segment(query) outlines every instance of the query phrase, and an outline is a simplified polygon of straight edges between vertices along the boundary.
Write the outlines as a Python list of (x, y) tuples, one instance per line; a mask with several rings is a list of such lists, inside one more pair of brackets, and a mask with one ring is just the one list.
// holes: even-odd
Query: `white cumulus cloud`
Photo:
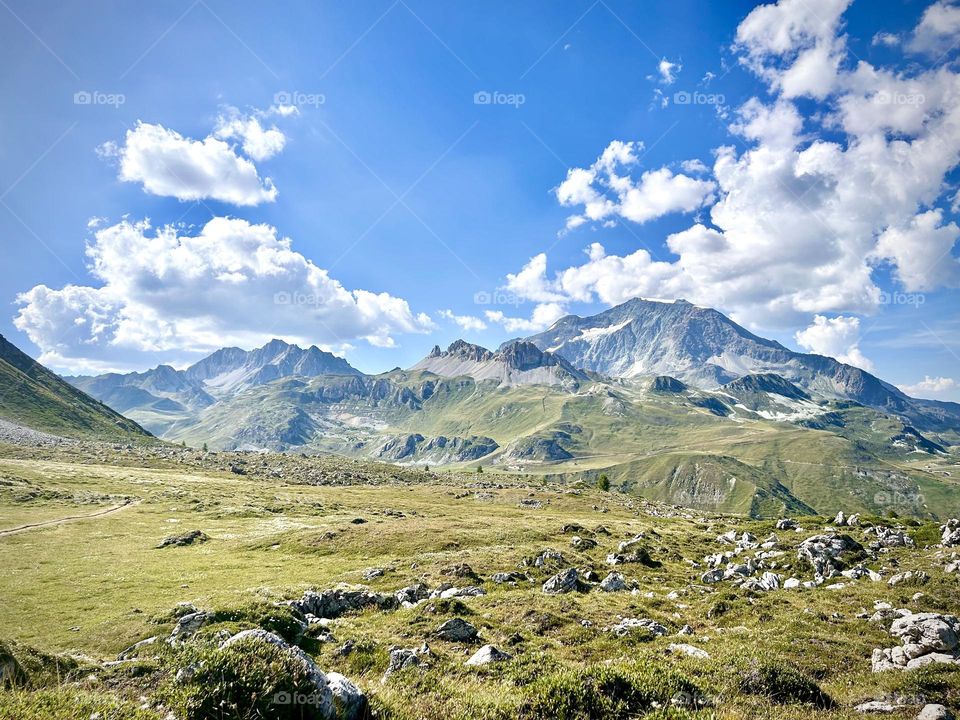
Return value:
[[(223, 138), (237, 138), (254, 159), (263, 159), (279, 152), (283, 145), (282, 134), (272, 129), (264, 131), (255, 118), (237, 119), (226, 125), (221, 125), (216, 134), (200, 140), (189, 138), (161, 125), (138, 122), (135, 128), (128, 130), (122, 143), (107, 142), (98, 149), (100, 155), (118, 160), (120, 181), (140, 183), (146, 193), (188, 201), (212, 199), (240, 206), (251, 206), (274, 201), (278, 194), (271, 178), (261, 178), (253, 161), (238, 154), (236, 149)], [(260, 129), (255, 131), (251, 123)]]
[(926, 9), (920, 21), (907, 45), (907, 49), (915, 53), (939, 56), (957, 47), (957, 42), (960, 35), (960, 6), (946, 0), (939, 0)]
[(291, 240), (280, 236), (272, 226), (216, 216), (192, 236), (171, 225), (154, 230), (147, 221), (125, 221), (97, 230), (87, 248), (91, 275), (99, 282), (90, 286), (69, 285), (56, 290), (41, 284), (18, 296), (20, 310), (13, 322), (44, 352), (41, 360), (65, 368), (92, 366), (109, 358), (124, 357), (129, 364), (142, 366), (157, 359), (156, 354), (184, 350), (199, 354), (228, 345), (251, 347), (277, 336), (298, 343), (342, 347), (359, 338), (377, 346), (392, 346), (397, 334), (427, 332), (434, 326), (428, 315), (414, 313), (405, 300), (383, 293), (346, 289), (323, 269), (293, 249)]
[(566, 178), (554, 191), (561, 205), (581, 208), (581, 213), (568, 219), (567, 229), (574, 228), (588, 221), (601, 221), (616, 215), (637, 223), (644, 223), (672, 213), (690, 213), (711, 202), (716, 185), (713, 181), (696, 178), (681, 173), (676, 175), (666, 167), (645, 171), (636, 178), (630, 176), (630, 171), (639, 164), (638, 154), (643, 148), (643, 143), (612, 141), (590, 168), (571, 168)]
[(873, 365), (859, 349), (860, 329), (860, 322), (858, 318), (840, 316), (833, 318), (817, 315), (811, 325), (795, 334), (795, 338), (799, 346), (812, 353), (832, 357), (842, 362), (869, 371), (873, 370)]
[[(850, 0), (782, 0), (755, 8), (738, 27), (736, 48), (744, 65), (764, 80), (770, 96), (751, 98), (733, 110), (729, 130), (735, 142), (714, 148), (710, 174), (674, 175), (665, 168), (638, 173), (640, 146), (615, 140), (590, 167), (573, 167), (555, 192), (560, 205), (580, 210), (567, 223), (567, 229), (592, 221), (604, 224), (616, 217), (638, 224), (666, 214), (708, 208), (697, 221), (663, 239), (671, 255), (655, 259), (644, 248), (612, 256), (599, 242), (589, 246), (585, 263), (548, 272), (548, 257), (540, 255), (507, 282), (517, 294), (535, 302), (619, 302), (633, 296), (685, 299), (722, 310), (753, 328), (806, 328), (815, 316), (872, 314), (884, 299), (877, 268), (890, 265), (894, 284), (908, 291), (931, 291), (960, 284), (955, 250), (960, 232), (946, 212), (960, 203), (951, 180), (960, 161), (960, 72), (947, 59), (926, 67), (910, 63), (899, 69), (877, 67), (848, 55), (842, 16)], [(943, 28), (944, 7), (924, 13), (915, 35), (932, 23)], [(858, 359), (844, 348), (838, 353)]]
[(439, 317), (452, 321), (467, 331), (481, 331), (487, 328), (486, 323), (479, 317), (467, 315), (457, 315), (447, 308), (438, 312)]
[(951, 378), (943, 377), (936, 377), (924, 376), (923, 380), (913, 384), (907, 384), (898, 386), (900, 390), (911, 396), (925, 398), (935, 398), (946, 394), (960, 386), (957, 381)]

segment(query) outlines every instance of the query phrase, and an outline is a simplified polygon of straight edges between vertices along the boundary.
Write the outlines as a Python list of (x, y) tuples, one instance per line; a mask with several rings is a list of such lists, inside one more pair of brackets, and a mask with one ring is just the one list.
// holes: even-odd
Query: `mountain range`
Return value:
[[(225, 347), (182, 371), (165, 365), (146, 372), (68, 378), (71, 383), (164, 439), (223, 449), (328, 452), (406, 464), (466, 466), (487, 465), (551, 478), (592, 480), (603, 474), (628, 492), (682, 504), (754, 515), (821, 507), (838, 493), (853, 497), (866, 510), (878, 510), (878, 498), (923, 498), (923, 508), (937, 502), (960, 507), (951, 490), (953, 451), (960, 442), (960, 404), (914, 399), (864, 370), (825, 357), (794, 352), (777, 343), (754, 335), (719, 312), (682, 301), (666, 302), (635, 299), (591, 317), (566, 316), (542, 333), (507, 342), (494, 351), (460, 340), (443, 350), (438, 346), (412, 367), (369, 376), (316, 346), (305, 349), (277, 340), (253, 351)], [(925, 512), (920, 506), (904, 509), (913, 514)]]

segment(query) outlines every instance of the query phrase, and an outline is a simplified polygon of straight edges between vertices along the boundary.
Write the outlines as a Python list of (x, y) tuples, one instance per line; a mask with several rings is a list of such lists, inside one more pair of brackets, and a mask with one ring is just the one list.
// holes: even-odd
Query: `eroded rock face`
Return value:
[(306, 616), (310, 615), (322, 619), (329, 619), (336, 618), (348, 612), (356, 611), (371, 607), (375, 607), (379, 609), (392, 609), (397, 607), (398, 599), (393, 595), (372, 592), (365, 588), (338, 587), (333, 589), (320, 592), (308, 591), (298, 600), (289, 603), (293, 608)]
[(568, 593), (574, 591), (578, 588), (579, 580), (579, 572), (574, 568), (570, 568), (551, 577), (543, 584), (542, 589), (544, 593), (551, 594), (557, 594)]
[(947, 521), (944, 525), (940, 527), (941, 539), (942, 544), (946, 547), (951, 547), (960, 545), (960, 520), (953, 518)]
[(906, 613), (893, 620), (889, 632), (895, 638), (901, 641), (901, 645), (885, 649), (874, 649), (872, 657), (872, 668), (875, 673), (894, 669), (909, 670), (933, 663), (960, 664), (960, 621), (956, 616), (925, 612), (927, 613)]
[(878, 526), (867, 528), (865, 535), (877, 537), (876, 541), (871, 543), (871, 549), (899, 547), (910, 547), (914, 545), (913, 540), (900, 528), (894, 528)]
[(807, 561), (813, 567), (815, 578), (820, 581), (839, 575), (846, 558), (859, 557), (865, 552), (863, 546), (848, 535), (832, 533), (827, 533), (810, 537), (802, 542), (798, 550), (798, 558)]
[(240, 632), (224, 641), (220, 647), (227, 648), (254, 642), (265, 642), (278, 647), (301, 665), (305, 675), (315, 688), (314, 693), (316, 704), (311, 706), (316, 717), (326, 720), (358, 720), (367, 714), (367, 699), (363, 692), (345, 677), (337, 673), (325, 673), (316, 664), (301, 648), (289, 644), (277, 635), (261, 629), (254, 629)]
[(660, 623), (648, 618), (623, 618), (617, 625), (612, 628), (613, 633), (619, 637), (623, 637), (635, 630), (643, 630), (655, 636), (664, 636), (669, 633), (668, 629)]

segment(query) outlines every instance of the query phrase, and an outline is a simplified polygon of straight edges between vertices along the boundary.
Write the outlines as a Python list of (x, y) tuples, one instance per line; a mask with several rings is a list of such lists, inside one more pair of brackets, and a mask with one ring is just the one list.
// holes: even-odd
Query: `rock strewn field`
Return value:
[(858, 717), (869, 711), (896, 718), (937, 717), (933, 704), (960, 705), (958, 524), (873, 516), (795, 517), (760, 521), (711, 515), (577, 486), (555, 486), (516, 476), (424, 472), (330, 458), (220, 454), (83, 443), (53, 444), (0, 446), (0, 531), (35, 522), (49, 523), (0, 537), (0, 643), (0, 718), (100, 718), (312, 717), (444, 718), (641, 717), (755, 718)]

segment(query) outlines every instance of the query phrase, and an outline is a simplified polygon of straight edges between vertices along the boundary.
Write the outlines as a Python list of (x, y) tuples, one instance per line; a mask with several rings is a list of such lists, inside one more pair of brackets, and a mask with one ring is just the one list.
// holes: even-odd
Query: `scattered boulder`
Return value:
[(477, 597), (477, 596), (486, 595), (486, 591), (482, 588), (478, 586), (456, 587), (447, 587), (441, 586), (431, 593), (431, 598), (447, 599), (454, 598)]
[(916, 720), (954, 720), (955, 716), (948, 708), (943, 705), (930, 703), (925, 705), (917, 716)]
[(508, 584), (528, 579), (526, 575), (516, 572), (498, 572), (491, 576), (492, 581), (498, 584)]
[(556, 574), (543, 583), (542, 592), (549, 594), (559, 594), (568, 593), (577, 590), (579, 585), (579, 572), (574, 568), (568, 568), (568, 569)]
[(597, 542), (591, 539), (578, 536), (573, 536), (570, 541), (571, 547), (580, 550), (585, 550), (594, 548), (597, 546)]
[(471, 579), (477, 581), (481, 580), (480, 576), (475, 573), (471, 566), (463, 563), (457, 564), (445, 568), (440, 571), (441, 575), (453, 577)]
[(777, 530), (795, 530), (799, 528), (799, 524), (795, 520), (787, 518), (777, 520), (776, 527)]
[(960, 664), (960, 653), (957, 648), (960, 643), (960, 621), (956, 616), (931, 613), (912, 613), (906, 611), (903, 615), (894, 619), (889, 630), (890, 634), (901, 641), (901, 646), (884, 649), (874, 649), (872, 657), (872, 668), (875, 673), (894, 669), (909, 670), (933, 663)]
[(479, 649), (476, 653), (467, 660), (465, 664), (468, 666), (479, 666), (506, 661), (512, 659), (512, 656), (500, 650), (494, 646), (488, 644)]
[(388, 677), (394, 673), (407, 668), (414, 667), (420, 669), (425, 669), (429, 667), (427, 660), (432, 653), (428, 645), (424, 642), (419, 648), (401, 648), (395, 647), (390, 649), (390, 657), (388, 666), (381, 681), (386, 681)]
[(197, 611), (181, 616), (172, 631), (168, 639), (169, 644), (176, 644), (190, 639), (201, 629), (203, 625), (212, 620), (213, 613), (201, 611)]
[(848, 535), (832, 533), (826, 533), (808, 538), (801, 543), (798, 550), (798, 558), (807, 561), (813, 567), (815, 578), (819, 583), (839, 574), (847, 559), (864, 557), (865, 552), (864, 547)]
[(760, 578), (750, 578), (744, 581), (740, 587), (744, 589), (756, 592), (767, 592), (773, 590), (779, 589), (783, 580), (782, 576), (769, 571), (763, 573)]
[(655, 636), (666, 636), (669, 632), (665, 626), (651, 619), (647, 618), (638, 619), (634, 618), (625, 618), (612, 628), (613, 633), (618, 637), (623, 637), (638, 629), (644, 630)]
[(172, 546), (179, 547), (207, 541), (209, 538), (206, 534), (199, 530), (193, 530), (178, 535), (174, 535), (166, 537), (156, 546), (158, 549)]
[(305, 616), (313, 616), (319, 619), (331, 619), (339, 617), (346, 613), (373, 607), (380, 609), (395, 609), (399, 603), (398, 599), (392, 594), (375, 593), (366, 588), (358, 588), (346, 586), (340, 586), (333, 589), (320, 592), (308, 591), (298, 600), (288, 602), (290, 606)]
[(871, 543), (871, 548), (875, 550), (882, 548), (903, 547), (912, 547), (914, 543), (912, 539), (907, 535), (903, 529), (880, 526), (875, 526), (866, 529), (865, 535), (877, 537), (876, 541)]
[(893, 587), (899, 585), (917, 585), (926, 583), (929, 579), (929, 575), (923, 571), (918, 570), (916, 571), (907, 571), (895, 574), (887, 582), (888, 586)]
[(692, 645), (684, 643), (672, 643), (668, 645), (668, 651), (672, 653), (677, 653), (698, 659), (710, 659), (710, 655), (705, 651)]
[(395, 597), (400, 606), (405, 607), (411, 607), (430, 596), (430, 591), (427, 585), (423, 583), (416, 583), (416, 584), (408, 586), (399, 590), (395, 593)]
[(454, 618), (443, 623), (437, 630), (437, 636), (444, 640), (452, 642), (472, 642), (478, 637), (478, 629), (470, 623), (460, 618)]
[(606, 592), (615, 592), (626, 591), (628, 587), (624, 577), (620, 572), (611, 572), (602, 580), (599, 586), (599, 590)]
[(951, 547), (960, 545), (960, 520), (953, 518), (947, 521), (944, 525), (940, 526), (941, 540), (942, 545), (946, 547)]
[(869, 579), (873, 582), (878, 582), (882, 580), (882, 576), (878, 573), (862, 565), (857, 565), (857, 566), (841, 572), (841, 575), (851, 580), (858, 580), (865, 577)]

